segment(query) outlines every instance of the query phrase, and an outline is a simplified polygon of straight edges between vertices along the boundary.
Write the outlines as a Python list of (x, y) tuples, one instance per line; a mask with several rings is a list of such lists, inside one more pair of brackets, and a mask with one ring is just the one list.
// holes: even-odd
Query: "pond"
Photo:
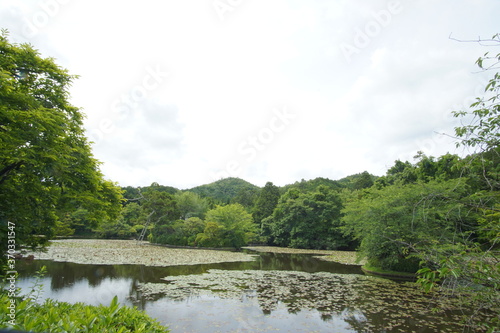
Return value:
[(81, 302), (94, 305), (109, 304), (116, 294), (122, 304), (137, 306), (170, 328), (172, 332), (404, 332), (463, 332), (463, 325), (459, 323), (465, 314), (461, 311), (452, 309), (433, 313), (433, 300), (412, 284), (365, 276), (359, 266), (346, 265), (320, 260), (308, 254), (257, 253), (254, 261), (160, 267), (140, 265), (102, 265), (80, 264), (47, 260), (20, 261), (18, 265), (20, 276), (18, 285), (24, 290), (29, 290), (35, 279), (33, 274), (43, 266), (47, 266), (47, 275), (42, 279), (43, 289), (42, 298), (51, 298), (72, 303)]

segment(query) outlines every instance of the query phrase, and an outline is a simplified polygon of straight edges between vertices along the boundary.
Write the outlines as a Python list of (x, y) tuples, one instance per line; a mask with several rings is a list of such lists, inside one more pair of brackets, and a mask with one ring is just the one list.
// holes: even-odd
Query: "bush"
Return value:
[(253, 221), (252, 215), (248, 213), (242, 205), (238, 204), (231, 204), (224, 206), (219, 206), (207, 212), (206, 216), (204, 232), (197, 234), (196, 241), (201, 247), (227, 247), (240, 248), (246, 245), (255, 238), (257, 230), (257, 226)]
[[(48, 299), (39, 305), (33, 297), (33, 291), (29, 294), (24, 296), (12, 295), (11, 291), (2, 288), (0, 292), (0, 303), (2, 304), (0, 314), (0, 328), (9, 328), (23, 331), (61, 333), (91, 332), (100, 333), (104, 332), (113, 333), (141, 332), (148, 333), (166, 333), (170, 331), (143, 312), (134, 307), (120, 306), (116, 295), (109, 306), (93, 306), (80, 303), (72, 304)], [(9, 317), (11, 300), (15, 300), (15, 319)]]

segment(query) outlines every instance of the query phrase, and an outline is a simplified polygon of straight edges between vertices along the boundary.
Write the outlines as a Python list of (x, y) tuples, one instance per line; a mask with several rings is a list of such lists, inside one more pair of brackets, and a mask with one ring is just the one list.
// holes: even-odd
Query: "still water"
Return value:
[[(254, 262), (227, 263), (162, 267), (152, 267), (136, 265), (88, 265), (47, 261), (21, 262), (18, 267), (20, 274), (19, 287), (28, 291), (35, 281), (34, 273), (43, 266), (47, 266), (47, 274), (41, 281), (44, 287), (40, 299), (49, 298), (71, 303), (80, 302), (94, 305), (109, 304), (116, 294), (122, 304), (137, 306), (170, 328), (172, 332), (383, 332), (463, 332), (463, 326), (459, 323), (462, 313), (451, 311), (435, 314), (431, 313), (432, 299), (424, 295), (412, 285), (382, 279), (366, 277), (358, 266), (351, 266), (319, 260), (309, 255), (260, 253)], [(143, 285), (171, 287), (176, 293), (145, 293)]]

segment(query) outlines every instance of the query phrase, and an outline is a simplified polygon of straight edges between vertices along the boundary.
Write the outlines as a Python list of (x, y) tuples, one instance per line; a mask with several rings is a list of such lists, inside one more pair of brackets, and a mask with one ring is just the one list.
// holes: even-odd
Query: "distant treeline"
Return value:
[(94, 228), (86, 222), (84, 209), (77, 210), (59, 225), (59, 235), (70, 235), (115, 238), (137, 238), (146, 227), (146, 238), (152, 242), (184, 246), (215, 247), (241, 247), (249, 243), (313, 249), (360, 250), (372, 266), (388, 270), (411, 272), (418, 270), (421, 259), (417, 254), (439, 245), (444, 240), (460, 238), (490, 244), (490, 236), (483, 223), (487, 215), (481, 208), (484, 202), (493, 201), (498, 192), (491, 193), (491, 188), (497, 189), (499, 169), (498, 149), (462, 158), (456, 155), (447, 154), (437, 158), (418, 152), (413, 163), (396, 160), (384, 176), (378, 177), (365, 172), (337, 180), (318, 178), (279, 187), (269, 181), (262, 189), (239, 178), (228, 178), (187, 190), (181, 190), (155, 183), (146, 187), (123, 187), (125, 200), (118, 219), (105, 221)]
[[(291, 231), (293, 235), (289, 240), (282, 239), (278, 230), (272, 231), (270, 223), (262, 220), (270, 217), (282, 196), (290, 192), (296, 192), (306, 196), (316, 193), (322, 193), (328, 197), (323, 198), (324, 204), (343, 190), (357, 190), (372, 186), (377, 177), (366, 172), (335, 181), (325, 178), (318, 178), (307, 181), (303, 180), (283, 187), (278, 187), (268, 182), (262, 189), (240, 178), (228, 178), (187, 190), (180, 190), (176, 188), (155, 183), (144, 187), (122, 187), (124, 199), (121, 212), (118, 219), (104, 221), (96, 226), (85, 219), (87, 211), (81, 207), (58, 223), (57, 234), (61, 236), (112, 238), (138, 238), (146, 227), (146, 238), (154, 242), (182, 246), (240, 247), (250, 242), (254, 243), (324, 249), (354, 248), (354, 243), (345, 240), (330, 242), (331, 236), (320, 240), (318, 234), (325, 236), (326, 230), (320, 228), (335, 229), (339, 224), (340, 210), (339, 199), (333, 200), (330, 215), (329, 220), (324, 220), (308, 241), (302, 242), (299, 234), (295, 235), (295, 230)], [(304, 222), (305, 228), (316, 217), (312, 214), (309, 222)], [(338, 238), (342, 238), (340, 232), (335, 232)], [(316, 196), (314, 200), (319, 202), (320, 198)]]

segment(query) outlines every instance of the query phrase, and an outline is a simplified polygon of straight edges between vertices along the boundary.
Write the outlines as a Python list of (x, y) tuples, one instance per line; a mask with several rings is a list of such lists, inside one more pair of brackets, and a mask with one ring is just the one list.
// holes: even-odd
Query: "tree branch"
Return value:
[[(494, 37), (498, 38), (496, 39), (494, 38), (487, 39), (483, 39), (480, 37), (477, 38), (479, 39), (471, 40), (465, 40), (459, 39), (452, 37), (452, 33), (450, 33), (449, 38), (450, 39), (458, 42), (465, 43), (478, 43), (483, 46), (500, 46), (500, 39), (498, 39), (500, 37), (499, 35), (495, 35)], [(485, 44), (482, 43), (495, 43), (491, 45)]]
[(24, 161), (19, 161), (15, 163), (13, 163), (5, 167), (1, 170), (0, 171), (0, 185), (3, 184), (8, 177), (11, 172), (20, 168), (24, 163)]

